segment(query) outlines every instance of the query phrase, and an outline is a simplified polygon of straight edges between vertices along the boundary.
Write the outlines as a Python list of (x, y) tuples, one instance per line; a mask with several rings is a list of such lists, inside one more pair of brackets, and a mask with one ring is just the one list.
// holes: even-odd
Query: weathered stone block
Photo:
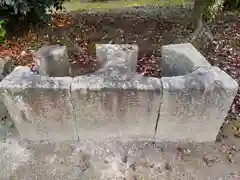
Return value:
[(194, 72), (184, 76), (172, 77), (162, 77), (163, 89), (163, 96), (160, 111), (160, 116), (157, 133), (158, 137), (163, 139), (172, 141), (181, 140), (191, 140), (201, 142), (214, 141), (225, 118), (226, 117), (231, 104), (237, 92), (238, 86), (237, 82), (224, 72), (217, 67), (204, 68), (202, 67), (194, 71)]
[[(9, 113), (2, 99), (1, 94), (0, 95), (0, 118), (1, 122), (0, 129), (0, 139), (3, 138), (7, 137), (5, 136), (9, 129), (13, 126), (13, 122)], [(7, 61), (9, 60), (7, 59), (0, 58), (0, 83), (8, 73), (9, 68), (11, 68), (12, 68), (12, 63)], [(7, 66), (9, 67), (8, 69)]]
[(1, 95), (0, 97), (0, 142), (1, 140), (1, 139), (6, 137), (7, 133), (13, 126), (13, 121), (3, 101)]
[[(123, 50), (124, 45), (103, 45), (100, 48), (98, 44), (97, 55), (102, 54), (101, 58), (105, 57), (105, 62), (103, 68), (92, 74), (75, 77), (72, 84), (73, 105), (76, 111), (76, 120), (79, 132), (80, 139), (87, 137), (101, 138), (102, 137), (125, 137), (140, 136), (145, 137), (154, 136), (154, 132), (156, 123), (156, 118), (158, 113), (162, 91), (161, 80), (156, 78), (152, 78), (144, 77), (134, 72), (135, 68), (133, 64), (137, 62), (134, 47), (129, 49)], [(105, 51), (98, 52), (98, 49), (103, 49), (106, 48)]]
[(77, 139), (76, 129), (74, 124), (73, 109), (71, 103), (70, 86), (72, 79), (68, 77), (49, 77), (33, 74), (28, 67), (17, 67), (13, 72), (6, 77), (4, 79), (0, 84), (0, 88), (4, 103), (6, 106), (12, 118), (21, 137), (31, 140), (62, 140)]
[(39, 49), (39, 50), (35, 52), (33, 58), (36, 63), (38, 71), (42, 75), (53, 77), (60, 77), (69, 76), (69, 71), (70, 67), (69, 62), (67, 48), (66, 46), (55, 45), (52, 45), (48, 46), (44, 46)]
[(211, 66), (204, 56), (190, 43), (184, 43), (182, 44), (174, 44), (162, 46), (161, 51), (162, 55), (161, 66), (163, 72), (163, 76), (165, 77), (169, 77), (183, 75), (189, 74), (199, 67), (211, 67)]
[(96, 44), (96, 55), (98, 59), (99, 63), (106, 67), (112, 64), (115, 66), (117, 61), (118, 66), (119, 64), (123, 64), (133, 72), (136, 72), (137, 68), (138, 48), (138, 46), (136, 45), (124, 44), (114, 44), (116, 45), (110, 44)]

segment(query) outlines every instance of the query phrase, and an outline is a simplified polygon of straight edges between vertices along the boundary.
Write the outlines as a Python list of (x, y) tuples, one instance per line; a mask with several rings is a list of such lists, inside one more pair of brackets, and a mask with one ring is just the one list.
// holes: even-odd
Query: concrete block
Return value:
[(162, 56), (161, 65), (164, 77), (168, 77), (184, 75), (188, 74), (192, 72), (196, 69), (200, 67), (211, 67), (211, 66), (204, 56), (190, 43), (185, 43), (181, 44), (174, 44), (166, 45), (162, 46), (161, 51)]
[[(88, 75), (75, 77), (72, 84), (73, 105), (76, 111), (76, 120), (79, 132), (79, 138), (81, 139), (87, 137), (99, 138), (106, 137), (131, 137), (135, 136), (150, 137), (154, 136), (155, 125), (160, 103), (162, 91), (161, 80), (156, 78), (143, 77), (135, 72), (137, 59), (135, 47), (134, 45), (132, 49), (123, 50), (124, 45), (102, 45), (102, 48), (99, 44), (97, 47), (97, 55), (101, 54), (102, 62), (105, 62), (102, 68), (94, 73)], [(98, 53), (98, 49), (106, 49)]]
[(6, 77), (4, 79), (0, 84), (0, 88), (3, 100), (11, 116), (22, 139), (37, 140), (55, 140), (59, 141), (62, 140), (77, 139), (77, 135), (73, 113), (73, 109), (71, 104), (70, 85), (73, 78), (65, 77), (50, 77), (33, 74), (28, 67), (17, 67), (13, 72)]
[(157, 133), (157, 138), (171, 141), (182, 140), (186, 140), (200, 142), (209, 142), (214, 141), (233, 101), (238, 89), (238, 85), (236, 81), (232, 79), (229, 75), (224, 72), (217, 67), (204, 68), (202, 67), (189, 74), (184, 76), (170, 77), (161, 77), (163, 86), (163, 96), (160, 111), (160, 116)]
[(69, 76), (69, 71), (70, 67), (68, 55), (67, 48), (66, 46), (55, 45), (52, 45), (48, 46), (44, 46), (42, 47), (37, 51), (33, 54), (33, 58), (36, 63), (38, 71), (39, 71), (40, 75), (43, 75), (53, 77), (60, 77)]

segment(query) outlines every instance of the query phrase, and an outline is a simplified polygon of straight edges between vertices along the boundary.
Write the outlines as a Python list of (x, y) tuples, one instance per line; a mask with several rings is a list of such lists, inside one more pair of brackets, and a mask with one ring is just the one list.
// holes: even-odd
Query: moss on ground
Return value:
[(186, 0), (147, 0), (149, 1), (143, 0), (123, 0), (100, 2), (80, 2), (80, 0), (73, 0), (64, 4), (65, 8), (69, 11), (77, 11), (94, 9), (95, 10), (99, 10), (112, 9), (128, 7), (140, 6), (153, 5), (163, 6), (180, 5)]

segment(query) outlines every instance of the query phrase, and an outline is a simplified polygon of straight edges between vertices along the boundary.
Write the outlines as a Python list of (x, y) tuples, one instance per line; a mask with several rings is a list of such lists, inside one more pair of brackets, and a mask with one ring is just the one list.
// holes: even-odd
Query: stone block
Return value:
[[(2, 99), (1, 94), (0, 95), (0, 118), (1, 122), (0, 127), (0, 139), (6, 137), (6, 134), (11, 127), (13, 126), (13, 122), (9, 113)], [(6, 59), (0, 58), (0, 83), (2, 80), (7, 74), (8, 73), (7, 70), (8, 69), (7, 66), (10, 67), (8, 66), (12, 67), (12, 65), (10, 61), (8, 63), (8, 59)]]
[[(124, 45), (103, 45), (101, 48), (99, 44), (97, 47), (97, 55), (101, 54), (102, 62), (105, 62), (102, 68), (94, 73), (88, 75), (75, 77), (72, 84), (73, 105), (76, 111), (76, 120), (79, 132), (79, 138), (81, 139), (86, 137), (90, 138), (115, 137), (136, 137), (134, 136), (150, 137), (154, 136), (156, 121), (159, 108), (162, 91), (161, 80), (156, 78), (143, 77), (135, 72), (137, 59), (135, 47), (123, 49)], [(98, 53), (98, 49), (105, 50)]]
[(168, 77), (184, 75), (188, 74), (192, 72), (199, 67), (211, 67), (211, 66), (204, 56), (190, 43), (184, 43), (180, 44), (174, 44), (166, 45), (162, 46), (161, 50), (162, 58), (161, 63), (161, 67), (163, 71), (163, 75), (164, 77)]
[(115, 66), (117, 61), (117, 63), (118, 65), (123, 64), (121, 65), (126, 65), (126, 67), (130, 69), (132, 72), (136, 72), (137, 68), (138, 56), (138, 47), (137, 45), (121, 44), (114, 44), (116, 45), (110, 44), (96, 44), (96, 55), (98, 60), (100, 64), (104, 66), (104, 67), (109, 66), (112, 64)]
[(39, 70), (40, 75), (43, 75), (51, 77), (60, 77), (69, 76), (69, 73), (70, 67), (68, 55), (67, 48), (66, 46), (55, 45), (51, 45), (49, 46), (44, 46), (42, 47), (37, 51), (33, 54), (33, 58), (36, 63), (37, 67), (38, 72)]
[(71, 102), (70, 83), (71, 85), (72, 78), (66, 77), (50, 77), (33, 74), (29, 68), (19, 66), (12, 73), (5, 77), (3, 81), (0, 84), (0, 88), (3, 100), (11, 116), (22, 139), (37, 140), (55, 140), (59, 141), (64, 140), (77, 139), (77, 135)]
[(6, 137), (7, 133), (13, 126), (13, 121), (4, 103), (2, 99), (2, 97), (0, 97), (0, 141), (1, 141), (3, 137), (4, 138)]
[(237, 92), (238, 86), (237, 82), (224, 72), (217, 67), (204, 68), (202, 67), (187, 75), (174, 77), (161, 77), (163, 86), (163, 96), (160, 111), (160, 115), (157, 133), (157, 138), (171, 141), (182, 140), (186, 140), (200, 142), (207, 142), (214, 141), (225, 118)]
[(4, 75), (4, 67), (6, 62), (5, 61), (3, 58), (0, 58), (0, 82), (4, 77), (3, 73)]

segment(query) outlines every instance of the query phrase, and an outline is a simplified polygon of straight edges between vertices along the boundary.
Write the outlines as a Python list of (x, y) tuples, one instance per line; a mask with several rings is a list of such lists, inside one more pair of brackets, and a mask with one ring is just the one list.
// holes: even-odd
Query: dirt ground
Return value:
[[(59, 179), (77, 179), (128, 180), (214, 180), (220, 179), (225, 180), (240, 180), (240, 159), (239, 120), (233, 120), (238, 118), (240, 113), (239, 92), (220, 133), (216, 143), (192, 144), (160, 142), (132, 141), (128, 142), (124, 141), (83, 142), (66, 142), (61, 145), (45, 142), (36, 143), (24, 141), (18, 142), (18, 136), (9, 134), (8, 140), (2, 140), (0, 157), (1, 163), (0, 174), (0, 179), (6, 180)], [(85, 69), (85, 73), (94, 71), (96, 67), (94, 43), (137, 43), (140, 48), (138, 68), (138, 72), (146, 76), (161, 77), (161, 69), (159, 63), (161, 56), (159, 50), (162, 45), (183, 41), (193, 30), (191, 16), (192, 12), (185, 9), (160, 9), (131, 8), (124, 11), (116, 10), (105, 13), (84, 12), (77, 14), (54, 15), (54, 28), (52, 32), (42, 27), (42, 31), (29, 33), (23, 38), (17, 38), (16, 42), (26, 51), (35, 49), (41, 45), (49, 42), (49, 38), (52, 34), (52, 42), (71, 46), (65, 35), (86, 50), (84, 58), (72, 50), (71, 54), (73, 67)], [(240, 78), (239, 28), (240, 17), (233, 13), (221, 14), (214, 24), (209, 27), (213, 30), (215, 40), (205, 45), (201, 39), (197, 39), (193, 44), (208, 58), (211, 63), (220, 67), (239, 82)], [(19, 60), (15, 64), (27, 63)]]
[(231, 137), (227, 140), (221, 143), (205, 143), (201, 144), (185, 143), (176, 143), (134, 140), (130, 141), (124, 140), (104, 140), (71, 142), (51, 143), (43, 141), (39, 142), (18, 141), (16, 137), (9, 137), (1, 150), (0, 158), (1, 160), (0, 179), (5, 180), (30, 180), (34, 179), (47, 180), (113, 180), (206, 180), (240, 180), (240, 174), (239, 167), (240, 163), (239, 142), (236, 147), (235, 139)]

